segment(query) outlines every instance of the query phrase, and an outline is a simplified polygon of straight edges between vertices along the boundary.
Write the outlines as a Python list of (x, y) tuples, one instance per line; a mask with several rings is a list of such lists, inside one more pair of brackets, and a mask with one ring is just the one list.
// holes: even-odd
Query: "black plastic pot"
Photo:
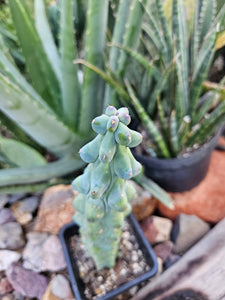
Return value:
[[(145, 258), (151, 270), (130, 281), (121, 285), (117, 288), (102, 296), (97, 299), (102, 300), (112, 299), (116, 296), (124, 292), (135, 285), (137, 285), (146, 280), (150, 278), (156, 274), (158, 266), (156, 257), (152, 248), (149, 243), (146, 239), (140, 227), (132, 213), (126, 218), (133, 231), (139, 244)], [(70, 223), (61, 228), (59, 236), (61, 241), (65, 257), (70, 278), (72, 289), (74, 293), (76, 300), (87, 300), (84, 293), (85, 289), (85, 285), (79, 275), (78, 267), (70, 246), (70, 240), (72, 236), (79, 234), (79, 227), (74, 223)]]
[(134, 155), (138, 161), (142, 163), (145, 168), (145, 173), (147, 177), (148, 177), (158, 184), (167, 191), (172, 192), (181, 192), (189, 190), (193, 188), (199, 184), (205, 177), (207, 173), (209, 165), (212, 152), (215, 148), (217, 144), (221, 131), (219, 131), (211, 140), (202, 146), (197, 150), (190, 153), (185, 157), (181, 157), (169, 159), (162, 159), (154, 158), (147, 156), (139, 155), (134, 152)]

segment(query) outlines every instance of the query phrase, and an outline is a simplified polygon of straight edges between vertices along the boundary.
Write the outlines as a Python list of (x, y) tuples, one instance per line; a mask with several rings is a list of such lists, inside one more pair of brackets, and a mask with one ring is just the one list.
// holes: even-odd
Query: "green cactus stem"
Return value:
[(73, 188), (79, 192), (79, 196), (75, 198), (73, 205), (76, 210), (74, 221), (80, 225), (80, 233), (84, 244), (89, 255), (93, 258), (98, 269), (106, 267), (110, 268), (114, 266), (118, 251), (118, 247), (122, 231), (121, 230), (125, 217), (132, 211), (129, 202), (134, 197), (134, 190), (127, 180), (136, 175), (141, 171), (141, 164), (135, 160), (129, 148), (134, 147), (141, 143), (143, 137), (139, 133), (129, 129), (127, 126), (131, 120), (128, 109), (124, 107), (117, 110), (114, 106), (108, 106), (104, 114), (95, 118), (92, 122), (92, 128), (98, 134), (93, 140), (80, 149), (80, 156), (85, 162), (89, 163), (82, 175), (76, 178), (73, 182)]

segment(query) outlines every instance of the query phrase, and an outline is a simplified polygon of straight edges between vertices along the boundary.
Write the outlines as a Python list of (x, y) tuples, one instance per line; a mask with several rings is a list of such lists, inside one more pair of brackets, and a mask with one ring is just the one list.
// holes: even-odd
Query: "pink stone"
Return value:
[(147, 218), (140, 222), (141, 227), (148, 241), (152, 244), (163, 242), (169, 240), (172, 227), (172, 223), (169, 219), (156, 216), (151, 216)]
[(163, 262), (164, 263), (171, 254), (173, 246), (173, 243), (171, 241), (168, 241), (161, 243), (157, 245), (154, 247), (154, 251), (156, 255), (156, 256), (161, 258)]
[(36, 272), (40, 272), (47, 271), (56, 272), (62, 270), (66, 268), (66, 264), (63, 253), (62, 246), (58, 237), (54, 235), (49, 235), (46, 233), (30, 232), (27, 236), (28, 241), (25, 248), (23, 252), (23, 265), (26, 269), (30, 269)]
[(15, 221), (15, 218), (12, 212), (9, 208), (2, 208), (4, 209), (0, 209), (0, 225), (1, 225), (11, 222)]
[(7, 277), (9, 281), (13, 287), (16, 291), (24, 296), (30, 297), (31, 298), (35, 298), (42, 299), (43, 296), (46, 289), (48, 285), (48, 279), (43, 275), (38, 274), (32, 271), (24, 269), (21, 265), (20, 263), (13, 263), (6, 272)]
[(6, 277), (4, 279), (3, 277), (0, 281), (0, 295), (4, 295), (12, 291), (13, 289), (10, 283)]

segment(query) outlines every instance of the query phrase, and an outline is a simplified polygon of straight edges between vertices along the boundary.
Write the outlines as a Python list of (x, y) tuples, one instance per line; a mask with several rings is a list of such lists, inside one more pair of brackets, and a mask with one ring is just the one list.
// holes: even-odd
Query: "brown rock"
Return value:
[(161, 258), (163, 262), (164, 263), (171, 254), (173, 246), (173, 243), (171, 241), (167, 241), (162, 243), (161, 243), (157, 245), (154, 247), (154, 251), (157, 257)]
[(140, 224), (142, 229), (148, 241), (152, 244), (168, 241), (170, 237), (170, 233), (172, 228), (172, 221), (168, 219), (159, 217), (157, 216), (151, 216), (143, 220)]
[(149, 192), (145, 190), (134, 182), (132, 181), (130, 181), (133, 185), (136, 191), (136, 195), (134, 199), (131, 200), (132, 210), (135, 216), (138, 221), (142, 220), (147, 217), (153, 214), (157, 205), (158, 200), (154, 198)]
[(13, 289), (10, 283), (6, 277), (4, 279), (3, 277), (0, 281), (0, 295), (5, 295), (7, 293), (11, 292)]
[(71, 222), (75, 211), (72, 206), (72, 202), (74, 198), (78, 193), (73, 190), (71, 186), (62, 185), (58, 185), (50, 188), (46, 190), (43, 196), (40, 207), (38, 212), (38, 216), (35, 227), (34, 231), (47, 232), (57, 234), (62, 226), (69, 222)]
[(39, 202), (39, 197), (35, 196), (32, 196), (20, 201), (18, 201), (12, 204), (11, 208), (15, 217), (20, 224), (23, 225), (27, 224), (28, 223), (32, 220), (33, 215), (31, 214), (37, 209)]

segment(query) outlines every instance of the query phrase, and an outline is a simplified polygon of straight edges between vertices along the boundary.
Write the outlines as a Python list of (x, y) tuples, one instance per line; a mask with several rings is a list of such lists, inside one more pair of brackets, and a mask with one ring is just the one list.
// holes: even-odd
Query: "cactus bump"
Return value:
[(114, 266), (118, 251), (118, 247), (122, 231), (121, 229), (123, 225), (125, 217), (132, 211), (129, 202), (135, 195), (135, 191), (132, 185), (127, 180), (139, 174), (142, 167), (140, 163), (136, 161), (129, 148), (135, 147), (142, 142), (142, 138), (141, 134), (127, 127), (131, 120), (128, 109), (125, 107), (118, 109), (112, 106), (108, 106), (104, 114), (95, 118), (92, 122), (92, 129), (98, 134), (93, 140), (80, 149), (80, 157), (88, 164), (82, 175), (79, 176), (72, 182), (73, 188), (80, 193), (74, 200), (73, 205), (76, 210), (74, 217), (74, 221), (79, 224), (81, 237), (88, 253), (93, 259), (98, 269), (106, 267), (110, 268)]

